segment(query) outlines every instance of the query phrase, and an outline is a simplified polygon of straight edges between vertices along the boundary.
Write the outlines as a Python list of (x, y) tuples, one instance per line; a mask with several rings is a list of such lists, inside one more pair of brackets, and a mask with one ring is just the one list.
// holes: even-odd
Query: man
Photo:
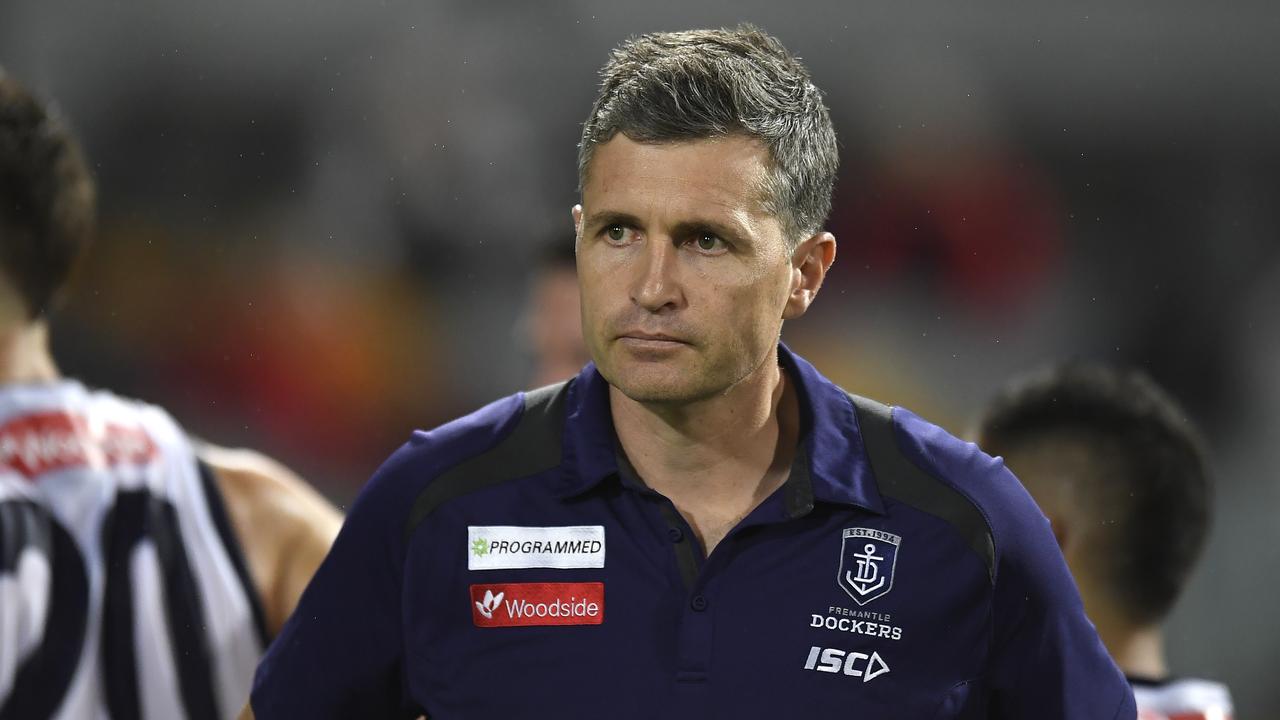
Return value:
[(510, 397), (411, 440), (371, 479), (288, 625), (266, 654), (255, 679), (252, 708), (260, 719), (308, 717), (552, 718), (887, 717), (1133, 718), (1131, 692), (1088, 624), (1046, 523), (1015, 479), (996, 462), (909, 413), (849, 396), (779, 342), (782, 323), (806, 312), (836, 254), (835, 238), (822, 231), (837, 163), (835, 134), (817, 87), (776, 39), (746, 25), (736, 29), (663, 33), (634, 38), (613, 52), (580, 146), (581, 205), (573, 207), (584, 336), (594, 362), (566, 383)]
[(88, 388), (59, 374), (48, 346), (48, 313), (90, 238), (94, 211), (94, 188), (82, 154), (66, 128), (14, 79), (0, 71), (0, 718), (232, 718), (248, 695), (252, 670), (269, 638), (278, 632), (337, 531), (340, 519), (332, 507), (283, 467), (253, 452), (221, 449), (193, 442), (162, 409)]
[(1088, 612), (1108, 650), (1133, 683), (1141, 719), (1223, 719), (1232, 717), (1232, 702), (1226, 686), (1200, 679), (1171, 679), (1165, 655), (1162, 627), (1204, 546), (1210, 519), (1211, 489), (1202, 443), (1186, 413), (1151, 380), (1138, 371), (1121, 371), (1100, 365), (1073, 363), (1012, 380), (985, 407), (975, 433), (982, 447), (1005, 457), (1049, 519)]
[(552, 383), (574, 375), (589, 359), (583, 341), (579, 310), (580, 302), (574, 248), (566, 239), (548, 244), (539, 258), (538, 265), (532, 276), (527, 308), (520, 322), (520, 340), (528, 346), (532, 361), (532, 375), (535, 387)]

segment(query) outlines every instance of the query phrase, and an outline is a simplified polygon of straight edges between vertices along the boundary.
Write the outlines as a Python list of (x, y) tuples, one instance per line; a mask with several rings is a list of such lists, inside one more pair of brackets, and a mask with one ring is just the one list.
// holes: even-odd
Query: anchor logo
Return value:
[(861, 606), (891, 591), (898, 550), (902, 537), (886, 532), (868, 528), (848, 528), (843, 531), (840, 569), (837, 577), (838, 585), (843, 589)]

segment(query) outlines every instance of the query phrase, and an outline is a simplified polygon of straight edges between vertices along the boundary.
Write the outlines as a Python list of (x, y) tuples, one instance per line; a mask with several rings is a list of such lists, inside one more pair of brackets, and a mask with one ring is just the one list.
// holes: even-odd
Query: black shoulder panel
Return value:
[(903, 454), (896, 440), (891, 407), (850, 393), (859, 418), (859, 424), (866, 449), (881, 494), (935, 516), (951, 524), (985, 563), (990, 578), (994, 583), (995, 555), (992, 532), (984, 516), (970, 500), (953, 488), (922, 469)]
[(514, 429), (494, 447), (447, 470), (432, 481), (415, 499), (405, 530), (406, 542), (421, 522), (444, 502), (499, 483), (548, 470), (560, 465), (562, 436), (565, 413), (565, 399), (568, 381), (526, 392), (524, 410)]

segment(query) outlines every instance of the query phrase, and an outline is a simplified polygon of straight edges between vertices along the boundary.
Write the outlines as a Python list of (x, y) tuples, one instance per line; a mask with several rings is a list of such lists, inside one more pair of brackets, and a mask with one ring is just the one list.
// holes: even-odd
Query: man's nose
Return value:
[(631, 294), (632, 301), (637, 305), (653, 313), (674, 310), (682, 304), (683, 297), (679, 281), (678, 254), (679, 250), (669, 238), (653, 237), (648, 241), (637, 259), (639, 265)]

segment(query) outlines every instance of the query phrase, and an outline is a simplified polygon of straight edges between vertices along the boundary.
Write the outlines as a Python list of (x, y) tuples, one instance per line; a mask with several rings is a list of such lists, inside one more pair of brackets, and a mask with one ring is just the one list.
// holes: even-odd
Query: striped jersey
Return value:
[(211, 471), (197, 459), (193, 445), (173, 419), (162, 409), (65, 380), (54, 383), (0, 387), (0, 720), (119, 718), (215, 720), (234, 717), (247, 698), (252, 673), (265, 644), (263, 615)]
[(1194, 678), (1183, 678), (1164, 681), (1150, 681), (1130, 678), (1139, 712), (1137, 720), (1232, 720), (1234, 714), (1231, 696), (1228, 687), (1218, 682)]

